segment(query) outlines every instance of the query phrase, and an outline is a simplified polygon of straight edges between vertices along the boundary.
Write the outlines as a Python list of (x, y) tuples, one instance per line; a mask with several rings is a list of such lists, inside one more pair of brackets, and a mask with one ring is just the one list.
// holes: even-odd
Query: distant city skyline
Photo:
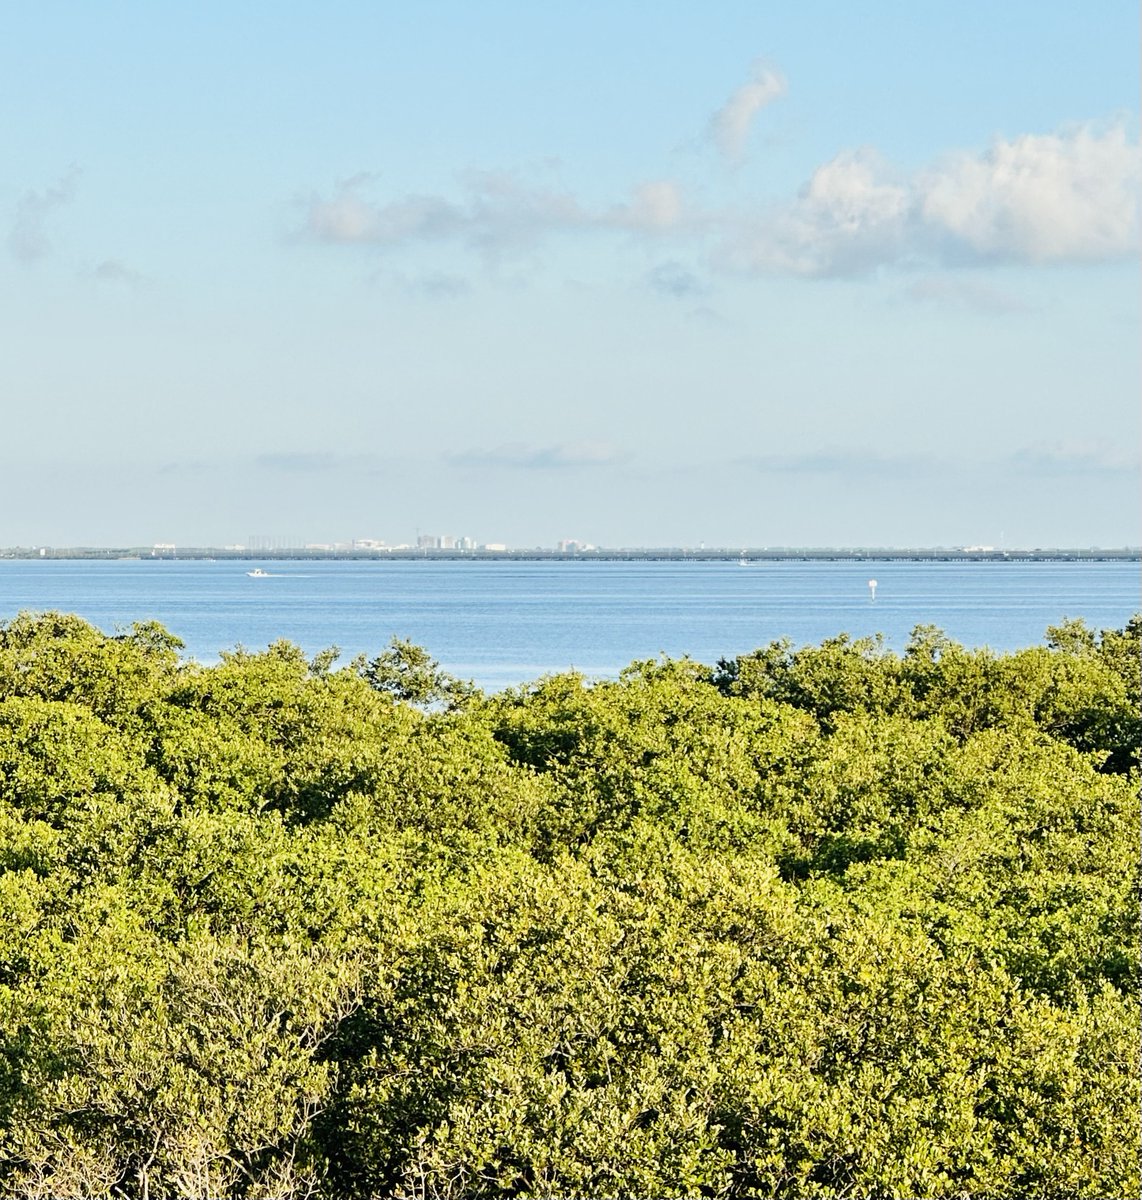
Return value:
[(1142, 559), (1142, 544), (1100, 545), (1045, 543), (1032, 545), (938, 544), (889, 545), (869, 542), (862, 545), (721, 543), (637, 545), (630, 544), (602, 545), (574, 539), (518, 544), (462, 537), (420, 535), (413, 541), (390, 543), (368, 537), (301, 543), (286, 537), (261, 537), (222, 544), (161, 542), (142, 544), (124, 542), (102, 545), (28, 545), (0, 546), (0, 557), (103, 558), (118, 556), (160, 558), (257, 557), (394, 556), (400, 557), (485, 555), (592, 556), (712, 555), (720, 558), (756, 555), (828, 556), (843, 555), (944, 555), (995, 558), (1060, 554), (1077, 556), (1096, 555)]
[(525, 547), (580, 536), (604, 546), (1135, 545), (1140, 532), (1138, 14), (1136, 3), (845, 3), (576, 6), (328, 3), (75, 6), (53, 0), (10, 10), (0, 51), (0, 95), (13, 117), (0, 170), (0, 386), (9, 420), (0, 449), (0, 545), (227, 545), (260, 528), (319, 544), (338, 531), (415, 545), (416, 528)]

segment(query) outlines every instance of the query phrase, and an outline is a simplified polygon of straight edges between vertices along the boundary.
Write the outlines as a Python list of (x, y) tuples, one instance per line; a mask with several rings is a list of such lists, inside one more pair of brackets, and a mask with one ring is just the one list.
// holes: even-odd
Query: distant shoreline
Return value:
[(1010, 562), (1142, 562), (1142, 547), (1111, 549), (1090, 548), (978, 549), (919, 548), (903, 549), (881, 548), (662, 548), (598, 549), (569, 552), (542, 548), (501, 550), (373, 549), (318, 550), (300, 549), (251, 550), (204, 547), (168, 548), (134, 547), (15, 547), (0, 549), (0, 560), (105, 561), (109, 560), (274, 562), (293, 561), (521, 561), (536, 562), (601, 561), (624, 562), (803, 562)]

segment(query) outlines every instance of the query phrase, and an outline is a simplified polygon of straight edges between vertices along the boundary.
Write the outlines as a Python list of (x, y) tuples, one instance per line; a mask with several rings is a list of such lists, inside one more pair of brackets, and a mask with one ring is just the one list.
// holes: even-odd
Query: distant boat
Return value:
[(270, 577), (269, 573), (260, 568), (256, 568), (247, 572), (247, 576), (254, 578), (263, 578)]
[(742, 567), (747, 567), (752, 565), (747, 557), (746, 557), (744, 551), (738, 561), (738, 565)]

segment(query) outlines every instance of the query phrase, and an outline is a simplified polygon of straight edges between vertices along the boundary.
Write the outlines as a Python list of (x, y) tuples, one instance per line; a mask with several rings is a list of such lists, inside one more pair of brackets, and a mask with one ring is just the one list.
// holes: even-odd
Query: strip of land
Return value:
[(208, 547), (0, 547), (0, 559), (105, 560), (137, 559), (141, 560), (326, 561), (695, 561), (743, 561), (753, 563), (790, 561), (981, 562), (1142, 562), (1142, 547), (997, 549), (993, 548), (881, 548), (719, 547), (601, 548), (568, 552), (547, 548), (532, 548), (455, 550), (398, 548), (388, 549), (313, 549), (285, 548), (261, 550)]

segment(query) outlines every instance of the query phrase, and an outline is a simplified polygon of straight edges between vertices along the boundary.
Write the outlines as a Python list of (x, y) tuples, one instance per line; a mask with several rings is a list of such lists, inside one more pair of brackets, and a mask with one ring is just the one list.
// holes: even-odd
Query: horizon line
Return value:
[(511, 546), (500, 543), (469, 548), (359, 545), (343, 543), (252, 548), (240, 545), (216, 546), (171, 543), (61, 546), (38, 544), (0, 547), (0, 560), (82, 560), (86, 559), (191, 560), (216, 559), (228, 560), (285, 559), (321, 561), (354, 560), (471, 560), (538, 559), (559, 561), (654, 558), (721, 560), (725, 559), (838, 558), (941, 558), (959, 560), (992, 560), (1040, 558), (1107, 559), (1129, 561), (1142, 558), (1142, 545), (1086, 546), (1041, 545), (1016, 547), (931, 545), (927, 546), (857, 545), (786, 545), (752, 546), (730, 545), (588, 546), (580, 544), (574, 548)]

